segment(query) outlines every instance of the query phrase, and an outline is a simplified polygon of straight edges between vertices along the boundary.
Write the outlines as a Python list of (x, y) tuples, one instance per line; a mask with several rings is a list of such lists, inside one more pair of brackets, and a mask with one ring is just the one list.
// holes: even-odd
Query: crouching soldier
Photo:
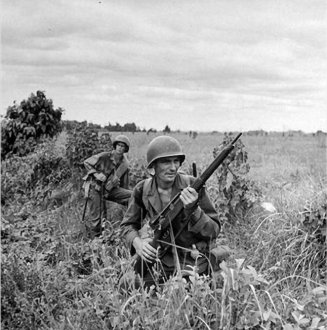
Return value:
[(84, 161), (84, 165), (87, 171), (87, 175), (83, 178), (84, 182), (85, 196), (87, 200), (87, 207), (84, 220), (88, 236), (91, 238), (101, 235), (102, 229), (102, 222), (107, 216), (106, 201), (112, 201), (126, 206), (131, 195), (131, 190), (128, 189), (129, 185), (129, 163), (125, 154), (129, 151), (130, 145), (129, 139), (123, 135), (119, 135), (114, 139), (113, 146), (113, 150), (108, 152), (102, 152), (92, 156)]
[[(151, 141), (147, 150), (147, 157), (148, 167), (151, 177), (140, 182), (134, 188), (128, 208), (121, 224), (122, 231), (132, 255), (137, 254), (148, 267), (143, 267), (141, 272), (135, 269), (142, 279), (145, 287), (162, 283), (175, 274), (180, 264), (181, 272), (189, 275), (189, 271), (196, 269), (199, 274), (208, 274), (210, 268), (208, 258), (204, 255), (210, 250), (210, 243), (215, 241), (220, 231), (221, 227), (216, 211), (204, 187), (198, 192), (190, 186), (196, 179), (192, 176), (186, 175), (178, 171), (185, 158), (180, 143), (174, 138), (167, 136), (159, 136)], [(178, 193), (181, 193), (179, 197), (183, 204), (183, 209), (171, 223), (170, 235), (172, 235), (171, 245), (162, 257), (160, 257), (160, 250), (155, 249), (150, 243), (153, 236), (153, 229), (149, 223), (155, 216), (159, 214)], [(154, 277), (153, 265), (158, 266)], [(154, 263), (159, 257), (160, 263)]]

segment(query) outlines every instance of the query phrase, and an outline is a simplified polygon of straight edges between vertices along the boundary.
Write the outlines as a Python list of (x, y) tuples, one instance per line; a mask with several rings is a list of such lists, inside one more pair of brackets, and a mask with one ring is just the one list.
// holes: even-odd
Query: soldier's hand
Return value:
[(98, 181), (105, 182), (107, 178), (103, 173), (93, 173), (93, 175)]
[(136, 237), (133, 242), (133, 245), (135, 249), (137, 254), (144, 260), (148, 262), (152, 262), (156, 259), (157, 255), (157, 250), (148, 243), (152, 240), (150, 238), (146, 239), (141, 239), (140, 237)]
[(197, 191), (193, 188), (189, 186), (184, 189), (183, 189), (181, 193), (180, 198), (183, 203), (185, 209), (190, 209), (194, 206), (195, 206), (198, 200), (198, 195)]

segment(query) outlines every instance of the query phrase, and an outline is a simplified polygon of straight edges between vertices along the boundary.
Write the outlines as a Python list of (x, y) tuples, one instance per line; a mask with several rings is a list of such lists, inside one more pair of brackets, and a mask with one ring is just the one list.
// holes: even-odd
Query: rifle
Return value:
[(197, 175), (197, 171), (196, 162), (193, 162), (192, 165), (192, 174), (196, 179)]
[[(180, 193), (177, 193), (165, 208), (155, 217), (150, 221), (150, 225), (154, 230), (154, 237), (150, 244), (156, 249), (164, 242), (169, 240), (170, 234), (169, 230), (171, 222), (180, 214), (184, 207), (182, 202), (180, 198)], [(222, 151), (206, 169), (200, 176), (196, 178), (194, 182), (191, 186), (193, 188), (198, 192), (199, 192), (205, 183), (219, 166), (220, 166), (234, 148), (235, 143), (240, 137), (243, 133), (239, 133), (229, 145), (222, 150)], [(143, 260), (138, 254), (135, 262), (134, 269), (138, 274), (142, 274), (142, 270), (150, 267), (152, 264)], [(164, 248), (161, 245), (161, 251), (160, 256), (161, 259), (168, 250), (170, 246), (167, 243)], [(176, 234), (179, 235), (181, 230)], [(184, 229), (186, 225), (181, 228)]]
[(108, 178), (106, 183), (105, 185), (105, 189), (108, 193), (109, 192), (115, 187), (112, 180), (116, 177), (116, 178), (120, 179), (124, 174), (127, 171), (128, 167), (128, 163), (124, 162), (122, 162), (117, 169), (115, 173), (111, 173), (113, 174)]

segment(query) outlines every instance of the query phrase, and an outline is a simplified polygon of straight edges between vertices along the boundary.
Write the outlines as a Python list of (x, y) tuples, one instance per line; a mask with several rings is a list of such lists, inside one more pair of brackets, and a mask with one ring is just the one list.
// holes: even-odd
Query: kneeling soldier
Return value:
[[(121, 225), (125, 237), (132, 254), (137, 254), (145, 262), (150, 265), (160, 256), (159, 284), (163, 282), (171, 276), (175, 274), (178, 266), (187, 274), (196, 266), (197, 272), (202, 275), (209, 272), (208, 258), (204, 255), (210, 250), (210, 243), (216, 240), (221, 228), (216, 211), (204, 187), (198, 192), (190, 186), (196, 179), (192, 176), (183, 174), (178, 171), (185, 158), (180, 143), (174, 138), (167, 136), (159, 136), (152, 140), (148, 146), (147, 155), (148, 167), (152, 177), (138, 183), (134, 188), (130, 202)], [(181, 193), (179, 197), (183, 204), (183, 209), (171, 223), (171, 246), (161, 258), (159, 251), (150, 244), (153, 235), (153, 230), (149, 224), (150, 220), (160, 213), (178, 193)], [(147, 287), (158, 282), (152, 271), (152, 266), (142, 268), (140, 275)]]

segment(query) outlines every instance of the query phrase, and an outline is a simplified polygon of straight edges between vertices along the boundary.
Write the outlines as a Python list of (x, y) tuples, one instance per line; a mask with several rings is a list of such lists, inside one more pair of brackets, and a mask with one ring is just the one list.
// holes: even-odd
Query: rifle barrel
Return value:
[(239, 133), (231, 143), (231, 145), (234, 145), (238, 139), (239, 139), (242, 134), (243, 133)]
[(234, 148), (235, 143), (239, 138), (242, 134), (243, 133), (239, 133), (232, 142), (221, 151), (221, 152), (208, 167), (202, 174), (201, 176), (197, 178), (193, 185), (193, 188), (198, 191), (213, 173), (223, 162)]

